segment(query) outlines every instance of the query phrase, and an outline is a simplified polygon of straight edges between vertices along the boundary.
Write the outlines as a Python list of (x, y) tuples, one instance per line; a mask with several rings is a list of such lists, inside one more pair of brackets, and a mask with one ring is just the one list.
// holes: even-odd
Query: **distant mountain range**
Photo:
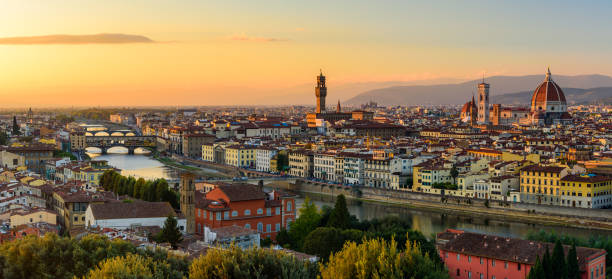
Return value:
[[(416, 105), (421, 104), (430, 105), (462, 104), (471, 99), (473, 93), (477, 98), (477, 84), (483, 80), (474, 80), (465, 82), (453, 84), (425, 85), (394, 86), (366, 91), (349, 99), (345, 103), (352, 105), (359, 105), (373, 100), (381, 105)], [(567, 101), (571, 104), (594, 103), (612, 103), (612, 77), (603, 75), (589, 75), (567, 76), (553, 74), (552, 78), (564, 91)], [(529, 75), (527, 76), (495, 76), (486, 78), (485, 81), (490, 84), (491, 103), (512, 104), (528, 104), (534, 89), (544, 80), (544, 75)]]
[[(577, 88), (562, 88), (567, 100), (568, 104), (580, 104), (601, 103), (612, 104), (612, 87), (600, 87), (596, 88), (583, 89)], [(491, 97), (491, 103), (495, 103), (512, 105), (524, 105), (530, 103), (533, 91), (524, 91), (522, 92), (505, 94)]]

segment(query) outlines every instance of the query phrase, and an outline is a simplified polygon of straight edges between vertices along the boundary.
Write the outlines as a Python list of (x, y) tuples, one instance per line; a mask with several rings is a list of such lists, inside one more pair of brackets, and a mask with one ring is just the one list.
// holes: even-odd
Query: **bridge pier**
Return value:
[(136, 147), (127, 147), (128, 151), (129, 156), (130, 155), (133, 155), (135, 151)]
[(103, 155), (106, 155), (107, 153), (108, 148), (104, 147), (99, 147), (101, 151), (102, 156)]

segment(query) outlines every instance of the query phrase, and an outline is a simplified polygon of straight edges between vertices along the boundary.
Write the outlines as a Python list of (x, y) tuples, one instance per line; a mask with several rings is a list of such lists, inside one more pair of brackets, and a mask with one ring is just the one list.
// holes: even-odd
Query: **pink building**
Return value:
[[(456, 279), (517, 279), (526, 278), (537, 257), (545, 254), (546, 248), (552, 253), (555, 244), (474, 233), (450, 229), (437, 235), (437, 247), (441, 258), (449, 270), (450, 277)], [(577, 247), (578, 260), (583, 279), (605, 279), (605, 273), (606, 251), (602, 249), (597, 249), (581, 247)], [(571, 247), (564, 246), (566, 256)]]

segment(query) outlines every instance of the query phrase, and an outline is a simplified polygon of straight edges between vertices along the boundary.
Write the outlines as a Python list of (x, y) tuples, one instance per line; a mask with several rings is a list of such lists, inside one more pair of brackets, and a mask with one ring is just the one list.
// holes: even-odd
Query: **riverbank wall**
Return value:
[(530, 222), (563, 225), (577, 227), (591, 227), (612, 230), (612, 210), (600, 209), (568, 208), (544, 205), (491, 201), (487, 204), (485, 200), (461, 198), (413, 192), (364, 187), (354, 187), (298, 180), (294, 183), (280, 182), (271, 183), (265, 186), (305, 193), (310, 193), (335, 196), (342, 194), (349, 198), (368, 201), (385, 203), (418, 208), (422, 208), (463, 214), (490, 215)]

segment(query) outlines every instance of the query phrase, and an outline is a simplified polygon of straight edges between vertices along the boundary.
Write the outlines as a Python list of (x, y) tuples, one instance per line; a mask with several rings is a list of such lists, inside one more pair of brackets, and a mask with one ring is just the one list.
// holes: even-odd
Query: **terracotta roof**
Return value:
[(595, 183), (600, 182), (611, 181), (612, 179), (611, 177), (609, 177), (601, 175), (589, 176), (571, 175), (567, 175), (560, 180), (564, 181), (579, 182), (584, 182)]
[(239, 183), (237, 184), (224, 185), (220, 185), (215, 189), (218, 189), (224, 193), (230, 200), (229, 202), (243, 201), (264, 199), (266, 198), (266, 194), (256, 186), (248, 184)]
[(170, 214), (175, 215), (174, 211), (168, 202), (112, 202), (114, 203), (94, 204), (89, 204), (94, 217), (99, 220), (104, 219), (113, 219), (136, 218), (151, 218), (166, 217)]
[(540, 172), (555, 173), (559, 173), (565, 169), (564, 167), (550, 166), (530, 165), (520, 170), (523, 171)]
[(211, 229), (211, 231), (217, 234), (217, 239), (233, 238), (241, 236), (251, 235), (253, 234), (257, 234), (257, 230), (248, 229), (244, 227), (233, 225), (232, 226), (228, 226), (216, 228)]
[[(527, 240), (474, 233), (457, 230), (448, 230), (437, 235), (439, 248), (442, 250), (483, 257), (533, 265), (537, 257), (543, 255), (548, 247), (550, 254), (553, 250), (555, 244)], [(579, 265), (581, 270), (586, 270), (586, 261), (600, 255), (605, 255), (606, 251), (602, 249), (598, 249), (581, 247), (577, 247), (577, 253)], [(570, 246), (564, 245), (565, 254), (569, 253)]]
[(566, 102), (564, 94), (562, 90), (550, 77), (550, 72), (548, 72), (546, 78), (535, 90), (532, 97), (531, 103), (532, 109), (539, 106), (546, 108), (545, 103), (551, 101), (562, 102)]

